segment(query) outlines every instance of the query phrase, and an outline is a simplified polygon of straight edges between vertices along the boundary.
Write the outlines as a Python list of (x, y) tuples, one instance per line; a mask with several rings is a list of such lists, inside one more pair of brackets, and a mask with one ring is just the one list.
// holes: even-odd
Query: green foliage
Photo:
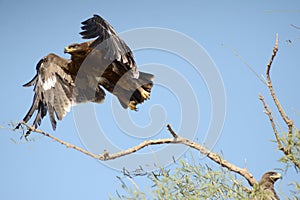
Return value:
[(294, 188), (291, 192), (291, 193), (294, 197), (294, 200), (300, 200), (300, 183), (295, 181), (294, 183), (293, 181), (292, 185), (294, 186)]
[(152, 172), (148, 174), (148, 179), (152, 181), (153, 186), (151, 191), (140, 190), (137, 186), (133, 189), (128, 187), (124, 181), (122, 181), (122, 187), (126, 194), (122, 195), (117, 194), (120, 199), (147, 199), (147, 198), (160, 200), (165, 199), (192, 199), (190, 200), (197, 199), (248, 199), (249, 196), (248, 191), (243, 185), (243, 181), (239, 180), (229, 171), (223, 168), (213, 169), (205, 165), (201, 165), (189, 164), (181, 160), (175, 169), (167, 171), (166, 169), (162, 169), (156, 172)]
[(117, 192), (119, 191), (116, 191), (118, 198), (111, 197), (108, 199), (129, 199), (127, 200), (136, 199), (147, 199), (145, 193), (139, 190), (139, 188), (137, 187), (132, 188), (127, 186), (125, 182), (119, 177), (116, 177), (120, 180), (122, 188), (125, 192), (125, 193), (129, 194), (129, 196), (123, 195), (121, 195)]
[(264, 190), (259, 184), (255, 184), (253, 187), (253, 189), (249, 197), (250, 197), (251, 200), (269, 200), (271, 198), (269, 197), (274, 195), (268, 190)]
[(207, 166), (198, 165), (198, 166), (188, 164), (182, 161), (180, 161), (182, 165), (175, 169), (175, 174), (166, 173), (162, 173), (161, 177), (158, 176), (152, 179), (156, 187), (153, 191), (157, 199), (223, 199), (228, 198), (232, 199), (234, 198), (239, 199), (247, 197), (246, 189), (242, 187), (241, 181), (236, 179), (231, 173), (224, 169), (217, 170), (213, 170)]
[(298, 173), (300, 170), (299, 164), (300, 162), (300, 130), (296, 128), (294, 128), (294, 129), (291, 140), (288, 139), (288, 134), (284, 132), (283, 134), (282, 132), (282, 138), (281, 136), (280, 140), (284, 145), (289, 147), (290, 149), (290, 153), (286, 155), (285, 155), (279, 159), (280, 162), (285, 163), (287, 168), (291, 166), (293, 166), (296, 170)]

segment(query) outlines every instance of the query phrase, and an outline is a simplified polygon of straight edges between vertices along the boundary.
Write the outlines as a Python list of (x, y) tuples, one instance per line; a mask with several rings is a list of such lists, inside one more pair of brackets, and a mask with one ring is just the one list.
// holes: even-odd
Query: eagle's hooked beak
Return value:
[(276, 173), (276, 174), (269, 177), (275, 181), (279, 179), (282, 179), (282, 175), (279, 173)]
[(70, 47), (68, 46), (64, 48), (64, 53), (70, 53), (72, 51)]

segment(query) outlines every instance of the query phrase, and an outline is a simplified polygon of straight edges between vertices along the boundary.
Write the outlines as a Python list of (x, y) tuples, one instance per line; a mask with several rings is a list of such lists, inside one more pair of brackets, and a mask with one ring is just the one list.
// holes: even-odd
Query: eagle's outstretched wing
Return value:
[(117, 96), (121, 104), (125, 108), (130, 107), (131, 109), (136, 110), (136, 105), (144, 102), (144, 100), (149, 99), (151, 90), (152, 89), (154, 76), (151, 74), (139, 72), (131, 50), (127, 45), (116, 33), (112, 26), (104, 19), (98, 15), (94, 15), (93, 17), (83, 22), (81, 27), (83, 31), (80, 33), (84, 39), (97, 38), (93, 42), (89, 44), (89, 47), (93, 49), (91, 55), (95, 55), (95, 60), (99, 59), (98, 63), (103, 62), (103, 59), (108, 61), (109, 65), (100, 67), (106, 67), (99, 84), (112, 93)]
[[(121, 72), (125, 71), (126, 72), (130, 70), (134, 78), (138, 78), (138, 70), (134, 58), (133, 54), (131, 50), (127, 45), (116, 33), (113, 27), (104, 19), (98, 15), (94, 15), (93, 17), (86, 20), (82, 22), (82, 30), (81, 34), (83, 39), (87, 39), (98, 38), (90, 44), (90, 47), (94, 49), (103, 50), (105, 47), (105, 54), (103, 57), (107, 60), (113, 61), (117, 61), (119, 65), (118, 67)], [(120, 70), (120, 67), (125, 68)]]
[[(41, 123), (41, 121), (46, 115), (49, 111), (50, 120), (54, 131), (56, 128), (56, 122), (55, 115), (58, 120), (61, 120), (70, 109), (72, 102), (73, 81), (71, 76), (67, 74), (65, 70), (68, 66), (69, 60), (64, 59), (54, 54), (49, 54), (40, 60), (37, 65), (36, 69), (37, 73), (33, 79), (27, 83), (22, 86), (26, 87), (34, 85), (34, 95), (33, 102), (27, 114), (22, 120), (26, 123), (30, 119), (37, 109), (37, 113), (34, 120), (33, 125), (36, 129)], [(16, 128), (18, 128), (19, 124)]]
[(84, 30), (80, 33), (83, 39), (98, 38), (94, 42), (90, 44), (90, 48), (94, 48), (101, 47), (99, 48), (105, 47), (105, 53), (104, 58), (112, 61), (116, 60), (123, 64), (123, 67), (127, 70), (131, 69), (135, 76), (138, 76), (137, 67), (133, 58), (133, 54), (130, 49), (127, 45), (117, 34), (113, 27), (104, 19), (98, 15), (94, 15), (93, 17), (88, 19), (82, 23), (81, 29)]

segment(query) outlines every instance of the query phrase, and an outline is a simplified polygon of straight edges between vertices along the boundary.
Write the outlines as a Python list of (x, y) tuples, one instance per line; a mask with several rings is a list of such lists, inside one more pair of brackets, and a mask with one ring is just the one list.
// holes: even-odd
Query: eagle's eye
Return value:
[(79, 46), (77, 44), (73, 45), (69, 47), (75, 49)]

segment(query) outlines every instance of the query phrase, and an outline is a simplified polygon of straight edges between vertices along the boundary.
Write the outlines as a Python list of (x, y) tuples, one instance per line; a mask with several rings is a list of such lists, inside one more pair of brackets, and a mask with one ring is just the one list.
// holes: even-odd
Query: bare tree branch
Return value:
[(189, 139), (178, 136), (172, 129), (170, 124), (167, 125), (168, 130), (173, 137), (174, 138), (169, 138), (153, 140), (148, 140), (141, 143), (135, 146), (122, 151), (111, 154), (106, 150), (101, 154), (96, 155), (88, 151), (74, 145), (61, 140), (55, 137), (50, 134), (43, 131), (30, 126), (24, 122), (21, 122), (21, 124), (25, 125), (29, 131), (38, 133), (48, 137), (63, 145), (64, 145), (68, 148), (71, 148), (99, 160), (105, 161), (114, 159), (131, 154), (151, 145), (168, 144), (182, 144), (190, 147), (197, 150), (202, 154), (207, 156), (210, 159), (221, 166), (242, 176), (247, 180), (250, 186), (257, 184), (257, 180), (253, 176), (247, 169), (238, 167), (233, 164), (222, 158), (217, 154), (212, 152), (201, 145), (196, 143)]
[(289, 119), (279, 101), (274, 91), (271, 80), (270, 76), (270, 72), (273, 61), (278, 51), (278, 35), (276, 35), (276, 39), (272, 54), (269, 62), (267, 65), (266, 73), (267, 81), (267, 85), (269, 89), (270, 93), (271, 96), (276, 106), (278, 111), (280, 114), (282, 119), (285, 123), (287, 125), (288, 131), (287, 145), (284, 146), (281, 139), (280, 140), (279, 134), (275, 125), (272, 113), (265, 101), (263, 96), (259, 94), (259, 98), (262, 102), (265, 110), (265, 112), (268, 116), (276, 139), (279, 150), (281, 150), (288, 158), (291, 162), (293, 162), (300, 170), (300, 162), (295, 159), (291, 151), (291, 147), (293, 140), (293, 129), (294, 125), (293, 121)]
[(19, 123), (27, 127), (28, 131), (33, 132), (35, 132), (43, 135), (48, 137), (61, 144), (67, 147), (67, 148), (71, 148), (76, 150), (87, 155), (92, 157), (98, 159), (97, 155), (94, 154), (88, 151), (74, 145), (59, 139), (52, 135), (41, 130), (37, 129), (32, 126), (29, 125), (22, 121), (22, 122)]
[[(258, 182), (256, 180), (250, 172), (246, 169), (238, 167), (232, 164), (226, 160), (221, 158), (218, 154), (214, 153), (207, 149), (203, 146), (191, 140), (177, 136), (176, 142), (179, 143), (183, 144), (197, 150), (202, 154), (205, 155), (213, 161), (222, 166), (223, 167), (227, 168), (227, 169), (236, 173), (242, 176), (248, 181), (249, 185), (253, 186), (253, 185)], [(173, 135), (175, 133), (172, 129), (170, 125), (169, 124), (167, 125), (169, 132)]]
[[(276, 95), (275, 96), (275, 91), (274, 91), (270, 76), (270, 70), (274, 59), (278, 51), (278, 35), (277, 33), (275, 44), (273, 50), (272, 55), (269, 62), (267, 66), (266, 73), (267, 81), (267, 85), (269, 89), (270, 93), (277, 108), (282, 118), (288, 127), (288, 143), (291, 144), (292, 140), (293, 122), (293, 121), (289, 119), (281, 105)], [(287, 150), (289, 151), (290, 148), (288, 146)]]

